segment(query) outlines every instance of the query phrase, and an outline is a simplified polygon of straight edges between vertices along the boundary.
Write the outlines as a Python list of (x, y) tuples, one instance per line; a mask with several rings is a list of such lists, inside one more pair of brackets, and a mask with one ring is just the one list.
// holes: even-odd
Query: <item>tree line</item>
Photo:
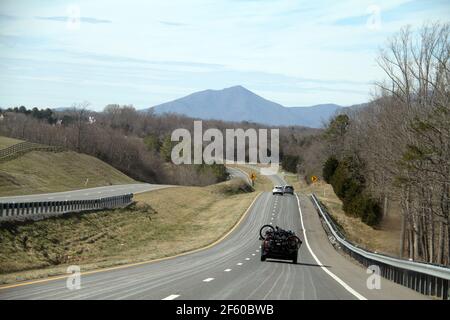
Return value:
[[(449, 24), (426, 24), (416, 32), (408, 26), (392, 37), (380, 52), (377, 62), (386, 76), (385, 80), (376, 84), (376, 93), (373, 100), (365, 107), (349, 111), (336, 117), (329, 124), (322, 139), (328, 158), (323, 169), (324, 178), (331, 182), (337, 194), (344, 199), (344, 206), (348, 213), (375, 210), (380, 217), (374, 223), (395, 203), (400, 205), (402, 218), (401, 255), (417, 260), (440, 264), (449, 265), (450, 247), (450, 96), (449, 88), (450, 66)], [(360, 200), (358, 194), (367, 200)]]
[[(0, 134), (11, 137), (49, 145), (61, 146), (74, 151), (89, 154), (102, 160), (137, 180), (154, 183), (189, 185), (205, 185), (215, 183), (227, 179), (227, 174), (224, 166), (220, 164), (204, 165), (175, 165), (171, 163), (171, 152), (175, 143), (171, 141), (171, 134), (174, 129), (184, 128), (193, 133), (193, 123), (195, 119), (175, 114), (155, 115), (150, 111), (138, 111), (133, 106), (112, 104), (106, 106), (102, 112), (96, 112), (89, 110), (89, 102), (74, 104), (72, 108), (57, 111), (49, 109), (28, 109), (23, 106), (0, 111), (6, 118), (0, 122)], [(280, 128), (280, 144), (286, 157), (295, 157), (295, 165), (292, 160), (290, 166), (294, 170), (299, 159), (291, 154), (298, 153), (297, 142), (315, 134), (319, 130), (292, 126)], [(259, 124), (247, 122), (226, 122), (213, 120), (203, 121), (204, 130), (215, 128), (225, 133), (226, 129), (253, 129), (268, 128)]]

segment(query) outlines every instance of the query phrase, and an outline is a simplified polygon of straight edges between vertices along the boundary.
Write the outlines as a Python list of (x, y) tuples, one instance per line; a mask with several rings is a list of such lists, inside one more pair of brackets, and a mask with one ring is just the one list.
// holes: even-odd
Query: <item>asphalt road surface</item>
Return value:
[[(77, 290), (69, 290), (66, 286), (66, 278), (15, 286), (0, 287), (0, 299), (204, 299), (379, 299), (425, 299), (426, 297), (382, 278), (380, 289), (369, 290), (366, 284), (368, 277), (367, 271), (339, 253), (330, 244), (311, 201), (304, 195), (294, 195), (274, 196), (269, 192), (261, 194), (253, 204), (244, 219), (234, 231), (220, 243), (205, 250), (161, 261), (125, 267), (118, 269), (81, 275), (81, 288)], [(258, 233), (261, 226), (269, 223), (295, 231), (304, 242), (300, 250), (297, 266), (288, 261), (276, 260), (260, 261), (260, 244)], [(270, 177), (275, 184), (284, 184), (279, 176)]]
[(115, 185), (92, 188), (62, 192), (19, 196), (0, 197), (0, 203), (11, 202), (55, 201), (74, 200), (89, 200), (132, 193), (139, 193), (169, 187), (168, 185), (160, 185), (154, 184), (141, 183), (137, 184), (133, 184)]
[(249, 177), (245, 172), (240, 169), (232, 167), (228, 167), (227, 165), (227, 168), (226, 168), (232, 179), (233, 178), (240, 178), (247, 182), (249, 184), (251, 184), (251, 181)]

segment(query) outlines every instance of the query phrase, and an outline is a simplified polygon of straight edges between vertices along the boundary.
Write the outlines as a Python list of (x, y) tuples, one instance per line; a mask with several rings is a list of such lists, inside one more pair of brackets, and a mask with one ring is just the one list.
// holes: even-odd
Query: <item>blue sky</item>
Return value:
[(435, 0), (343, 1), (225, 0), (116, 1), (112, 0), (62, 1), (9, 1), (1, 0), (0, 8), (0, 106), (68, 107), (77, 102), (90, 101), (92, 109), (100, 110), (108, 103), (132, 104), (137, 108), (144, 108), (178, 98), (196, 91), (242, 85), (266, 98), (287, 106), (304, 106), (322, 103), (335, 103), (346, 105), (364, 102), (370, 99), (374, 82), (384, 76), (374, 62), (379, 49), (389, 36), (407, 24), (417, 27), (428, 21), (448, 22), (450, 17), (450, 1)]

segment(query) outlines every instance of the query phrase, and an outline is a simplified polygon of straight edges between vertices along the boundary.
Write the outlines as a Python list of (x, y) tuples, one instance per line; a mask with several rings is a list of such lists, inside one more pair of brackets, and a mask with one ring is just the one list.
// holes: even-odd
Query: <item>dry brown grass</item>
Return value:
[(2, 136), (0, 136), (0, 149), (6, 148), (10, 146), (24, 141), (16, 139), (15, 139)]
[(335, 194), (331, 186), (322, 181), (317, 182), (309, 185), (302, 181), (298, 181), (296, 177), (286, 177), (286, 180), (293, 184), (295, 189), (306, 194), (314, 193), (329, 210), (329, 212), (335, 220), (343, 229), (347, 237), (352, 241), (369, 250), (396, 256), (399, 254), (400, 236), (400, 216), (394, 212), (388, 214), (388, 217), (383, 219), (379, 226), (373, 228), (361, 222), (359, 218), (353, 217), (346, 215), (342, 209), (342, 202)]
[(58, 152), (58, 153), (39, 151), (34, 151), (23, 155), (15, 159), (0, 163), (0, 196), (19, 195), (65, 191), (86, 188), (118, 184), (136, 183), (135, 181), (127, 176), (99, 159), (83, 154), (72, 152)]
[(0, 283), (8, 283), (20, 280), (40, 278), (65, 273), (66, 267), (75, 264), (81, 266), (82, 271), (154, 259), (171, 256), (203, 247), (219, 239), (234, 226), (256, 196), (256, 192), (248, 193), (242, 190), (247, 188), (238, 179), (207, 187), (179, 187), (163, 189), (136, 195), (137, 205), (132, 208), (86, 214), (74, 214), (30, 223), (1, 225), (0, 230), (1, 245), (0, 250)]

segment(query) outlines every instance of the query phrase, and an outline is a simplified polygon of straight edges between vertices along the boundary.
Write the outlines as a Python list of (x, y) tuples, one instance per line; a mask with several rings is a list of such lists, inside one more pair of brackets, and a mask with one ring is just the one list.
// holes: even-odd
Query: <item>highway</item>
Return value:
[[(306, 195), (294, 195), (274, 196), (269, 192), (264, 192), (258, 196), (239, 225), (221, 242), (204, 250), (164, 260), (81, 275), (81, 288), (77, 290), (66, 289), (66, 279), (46, 280), (0, 287), (0, 299), (189, 299), (254, 299), (259, 300), (274, 299), (427, 299), (423, 295), (384, 279), (381, 280), (381, 289), (368, 290), (366, 283), (368, 276), (366, 270), (339, 253), (332, 247), (321, 225), (317, 212)], [(275, 260), (260, 261), (260, 243), (258, 233), (261, 226), (269, 223), (295, 231), (303, 241), (297, 266), (287, 261)], [(282, 184), (285, 182), (278, 176), (270, 176), (274, 184)], [(186, 235), (187, 240), (195, 235)]]
[(251, 181), (248, 175), (242, 170), (238, 168), (227, 166), (226, 168), (231, 178), (240, 178), (247, 182), (247, 183), (251, 185)]
[(140, 193), (154, 190), (169, 187), (169, 185), (164, 185), (141, 183), (135, 184), (114, 185), (92, 188), (61, 192), (41, 194), (37, 194), (20, 196), (16, 196), (0, 197), (0, 203), (13, 202), (28, 202), (51, 201), (78, 200), (89, 200), (126, 194), (129, 193)]

